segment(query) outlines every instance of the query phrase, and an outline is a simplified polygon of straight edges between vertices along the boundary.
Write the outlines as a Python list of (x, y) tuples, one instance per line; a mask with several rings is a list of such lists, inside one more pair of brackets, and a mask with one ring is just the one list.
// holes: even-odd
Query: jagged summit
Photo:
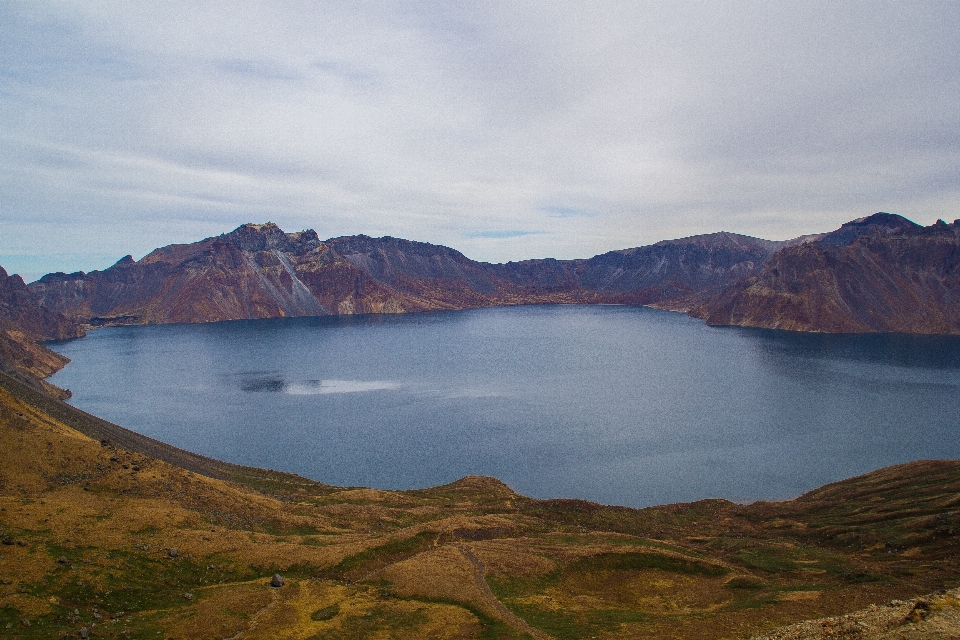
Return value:
[(222, 242), (229, 243), (244, 251), (260, 251), (269, 250), (292, 251), (314, 248), (320, 244), (319, 238), (313, 230), (307, 230), (302, 232), (287, 234), (276, 224), (271, 221), (263, 224), (247, 223), (228, 233), (220, 235), (216, 239)]
[(818, 242), (833, 245), (846, 246), (852, 243), (859, 237), (876, 233), (886, 234), (906, 230), (919, 229), (919, 225), (898, 214), (894, 214), (883, 212), (878, 212), (871, 215), (853, 220), (842, 225), (838, 230), (824, 235)]

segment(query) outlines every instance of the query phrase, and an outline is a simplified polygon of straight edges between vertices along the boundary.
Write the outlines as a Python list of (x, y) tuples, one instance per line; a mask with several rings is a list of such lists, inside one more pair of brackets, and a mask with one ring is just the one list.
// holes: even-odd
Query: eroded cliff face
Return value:
[(104, 271), (48, 274), (30, 286), (46, 307), (94, 324), (115, 323), (188, 323), (240, 319), (319, 315), (348, 312), (373, 312), (386, 308), (405, 310), (402, 298), (383, 291), (361, 272), (321, 243), (313, 231), (285, 235), (275, 224), (244, 225), (230, 233), (187, 245), (172, 245), (158, 249), (136, 262), (128, 256)]
[(10, 275), (0, 266), (0, 371), (12, 375), (25, 382), (61, 397), (65, 395), (63, 391), (49, 385), (43, 387), (39, 380), (52, 374), (64, 366), (69, 360), (38, 343), (43, 340), (72, 338), (83, 335), (83, 331), (77, 323), (41, 306), (37, 298), (28, 288), (19, 275)]
[(896, 332), (930, 334), (960, 334), (960, 220), (949, 225), (942, 222), (926, 227), (919, 226), (899, 216), (888, 214), (877, 214), (846, 224), (837, 231), (813, 241), (786, 247), (769, 258), (757, 276), (742, 280), (691, 313), (713, 325), (736, 325), (802, 331), (835, 332)]
[(604, 254), (588, 260), (535, 260), (497, 264), (477, 262), (448, 247), (387, 237), (348, 236), (321, 241), (313, 231), (286, 234), (273, 223), (244, 225), (230, 233), (191, 244), (163, 246), (137, 262), (128, 256), (104, 271), (49, 274), (29, 286), (46, 307), (91, 324), (195, 322), (292, 316), (364, 313), (394, 313), (536, 303), (661, 303), (716, 291), (746, 275), (754, 274), (779, 243), (725, 233), (705, 235)]
[(57, 331), (58, 314), (89, 325), (194, 322), (333, 314), (394, 313), (536, 303), (607, 303), (642, 304), (689, 312), (713, 325), (739, 325), (803, 331), (862, 332), (960, 333), (960, 286), (958, 282), (958, 223), (921, 227), (897, 215), (881, 213), (847, 223), (834, 232), (775, 242), (724, 232), (666, 241), (577, 260), (542, 259), (493, 264), (474, 261), (448, 247), (388, 237), (348, 236), (321, 241), (313, 230), (286, 234), (275, 224), (246, 224), (229, 233), (190, 244), (163, 246), (136, 262), (129, 255), (104, 271), (49, 274), (26, 288), (20, 280), (16, 295), (30, 297), (23, 308), (42, 306), (50, 316), (38, 316), (29, 322), (49, 324), (34, 334), (44, 337), (70, 337), (72, 330)]
[(762, 265), (783, 243), (724, 232), (663, 241), (650, 246), (606, 253), (586, 261), (582, 282), (589, 288), (606, 293), (621, 302), (631, 304), (643, 304), (674, 309), (685, 309), (745, 277), (758, 273)]

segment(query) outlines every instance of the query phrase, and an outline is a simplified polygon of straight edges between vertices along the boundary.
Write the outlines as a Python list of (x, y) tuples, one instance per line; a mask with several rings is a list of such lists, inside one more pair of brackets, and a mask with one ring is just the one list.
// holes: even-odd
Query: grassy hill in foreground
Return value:
[[(535, 500), (518, 495), (494, 478), (470, 477), (439, 487), (411, 492), (332, 487), (292, 475), (225, 464), (158, 443), (64, 405), (0, 373), (0, 636), (7, 638), (269, 638), (700, 638), (745, 637), (800, 620), (818, 618), (960, 585), (960, 461), (924, 461), (893, 467), (827, 486), (789, 502), (742, 505), (716, 500), (636, 510), (572, 500)], [(908, 616), (889, 623), (908, 635), (917, 623)], [(269, 586), (275, 573), (283, 575), (284, 587)]]

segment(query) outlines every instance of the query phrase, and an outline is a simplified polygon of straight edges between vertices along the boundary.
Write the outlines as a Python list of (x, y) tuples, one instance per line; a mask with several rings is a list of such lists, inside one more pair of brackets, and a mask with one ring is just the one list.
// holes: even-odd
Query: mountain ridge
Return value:
[(529, 304), (634, 304), (686, 312), (712, 326), (738, 326), (814, 332), (885, 332), (960, 334), (960, 221), (922, 226), (896, 214), (880, 212), (848, 222), (832, 232), (806, 235), (787, 241), (772, 241), (724, 231), (692, 236), (570, 260), (546, 258), (498, 263), (478, 262), (449, 247), (392, 237), (344, 236), (321, 240), (314, 230), (286, 233), (276, 223), (244, 224), (231, 231), (192, 243), (161, 246), (137, 261), (128, 255), (102, 271), (48, 274), (28, 285), (3, 271), (0, 281), (0, 363), (6, 371), (41, 379), (62, 366), (62, 360), (37, 342), (82, 335), (83, 328), (119, 324), (184, 323), (299, 316), (415, 312)]
[(115, 317), (138, 323), (211, 321), (325, 314), (391, 313), (534, 303), (653, 303), (720, 288), (757, 269), (779, 243), (721, 232), (606, 253), (588, 259), (566, 260), (542, 259), (496, 264), (475, 261), (448, 247), (390, 237), (344, 236), (323, 241), (311, 230), (287, 235), (275, 223), (247, 224), (233, 231), (190, 244), (162, 246), (136, 262), (129, 255), (104, 271), (48, 274), (28, 286), (43, 306), (82, 322), (97, 324)]
[(730, 325), (804, 331), (844, 333), (881, 332), (936, 334), (960, 334), (960, 220), (948, 225), (943, 220), (925, 228), (893, 214), (875, 214), (846, 224), (817, 240), (785, 247), (771, 256), (757, 274), (743, 279), (691, 312), (713, 326)]

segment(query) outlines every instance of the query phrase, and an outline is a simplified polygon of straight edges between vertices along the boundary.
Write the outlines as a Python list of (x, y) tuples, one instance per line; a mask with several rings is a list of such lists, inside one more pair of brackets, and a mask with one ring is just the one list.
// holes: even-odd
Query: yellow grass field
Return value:
[[(955, 587), (960, 583), (960, 462), (932, 461), (890, 468), (822, 488), (791, 502), (742, 505), (717, 500), (636, 510), (571, 500), (538, 501), (518, 495), (494, 478), (469, 477), (443, 487), (401, 492), (328, 486), (291, 475), (212, 464), (205, 475), (79, 432), (86, 424), (68, 408), (55, 410), (19, 387), (3, 380), (0, 401), (0, 638), (312, 639), (465, 638), (741, 638), (782, 626)], [(888, 623), (905, 633), (924, 625), (929, 610)], [(942, 595), (936, 610), (954, 611), (953, 601)], [(274, 573), (284, 577), (283, 587), (270, 586)]]

